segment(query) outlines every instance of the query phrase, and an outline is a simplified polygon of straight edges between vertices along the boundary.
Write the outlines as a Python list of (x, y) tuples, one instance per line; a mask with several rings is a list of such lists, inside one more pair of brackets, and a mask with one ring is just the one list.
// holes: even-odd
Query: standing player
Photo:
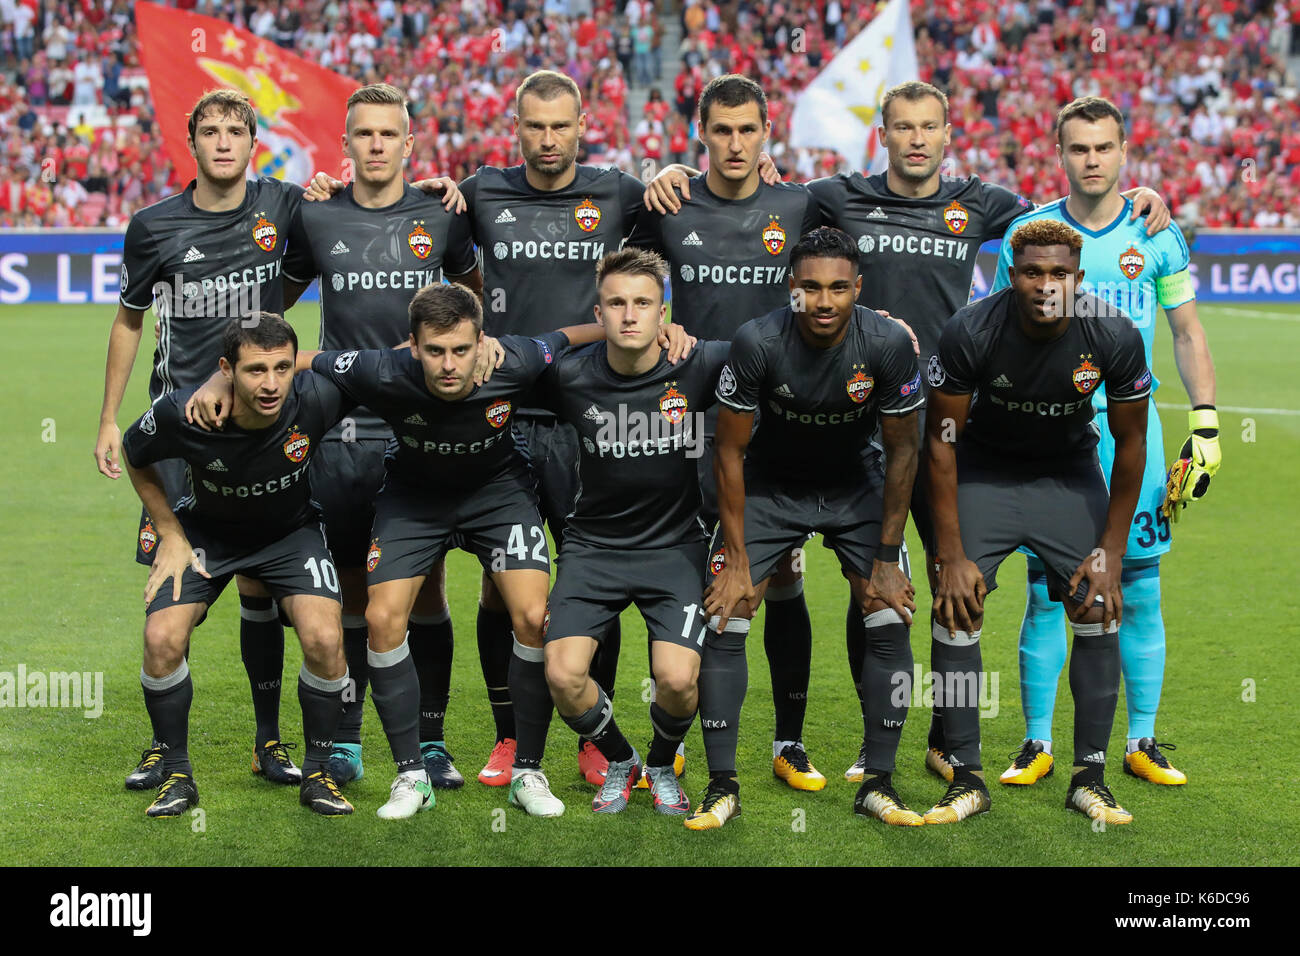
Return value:
[[(447, 275), (478, 292), (481, 282), (464, 219), (404, 180), (402, 170), (413, 144), (405, 95), (388, 84), (371, 84), (348, 97), (343, 152), (355, 170), (354, 182), (328, 200), (301, 204), (291, 224), (289, 250), (285, 258), (286, 299), (291, 306), (315, 278), (321, 277), (320, 349), (389, 348), (408, 334), (407, 308), (416, 290)], [(345, 703), (330, 769), (341, 785), (363, 775), (360, 732), (368, 677), (365, 616), (366, 593), (365, 570), (375, 499), (384, 478), (384, 451), (393, 431), (374, 413), (362, 407), (325, 439), (313, 467), (312, 486), (322, 512), (342, 587), (344, 644), (356, 693)], [(445, 574), (441, 563), (432, 569), (409, 619), (410, 647), (420, 681), (420, 747), (434, 787), (458, 787), (464, 782), (444, 744), (443, 724), (448, 703), (453, 635), (445, 594)]]
[(672, 367), (655, 337), (665, 314), (662, 286), (668, 269), (659, 255), (630, 248), (605, 255), (596, 270), (599, 301), (594, 314), (604, 329), (604, 342), (560, 356), (542, 381), (552, 408), (579, 431), (579, 493), (568, 521), (545, 637), (547, 680), (561, 716), (575, 732), (593, 741), (609, 762), (605, 781), (592, 803), (595, 813), (623, 811), (642, 771), (642, 759), (618, 728), (608, 696), (589, 675), (591, 660), (609, 622), (634, 602), (647, 622), (656, 692), (649, 706), (654, 735), (644, 767), (658, 813), (682, 815), (690, 809), (674, 769), (676, 750), (692, 723), (697, 706), (700, 645), (705, 632), (700, 581), (706, 558), (706, 531), (700, 520), (700, 484), (693, 459), (703, 454), (703, 421), (728, 352), (726, 342), (701, 343), (682, 363)]
[[(923, 369), (934, 356), (944, 321), (969, 300), (977, 250), (985, 241), (1002, 238), (1011, 221), (1033, 205), (1005, 188), (978, 179), (941, 176), (940, 169), (951, 136), (946, 95), (930, 84), (910, 80), (887, 90), (881, 100), (882, 127), (877, 134), (889, 157), (886, 173), (867, 176), (855, 172), (810, 182), (826, 222), (852, 235), (859, 249), (862, 288), (858, 303), (884, 311), (915, 329)], [(1152, 236), (1170, 222), (1167, 208), (1153, 191), (1140, 188), (1126, 193), (1134, 199), (1133, 217), (1147, 213), (1147, 233)], [(952, 770), (944, 759), (940, 709), (933, 710), (926, 766), (948, 780)], [(846, 622), (849, 664), (856, 683), (856, 663), (862, 659), (864, 635), (857, 607), (850, 601)], [(924, 460), (913, 489), (912, 516), (922, 543), (932, 539), (925, 499)], [(844, 775), (851, 780), (862, 779), (862, 755)], [(658, 190), (656, 195), (670, 207), (677, 202), (670, 190)], [(662, 182), (676, 184), (682, 174), (666, 171)], [(932, 554), (925, 561), (933, 592)]]
[[(936, 538), (931, 546), (939, 562), (932, 617), (941, 629), (933, 665), (943, 694), (945, 740), (954, 776), (943, 799), (924, 816), (927, 823), (954, 823), (990, 808), (979, 752), (978, 684), (982, 676), (980, 638), (985, 594), (996, 588), (997, 567), (1016, 546), (1027, 545), (1043, 559), (1053, 599), (1064, 602), (1075, 636), (1069, 679), (1075, 702), (1074, 769), (1065, 806), (1112, 825), (1131, 822), (1131, 815), (1117, 804), (1104, 781), (1105, 754), (1117, 700), (1120, 666), (1117, 632), (1122, 614), (1120, 567), (1145, 462), (1147, 399), (1152, 385), (1141, 336), (1128, 319), (1077, 288), (1082, 237), (1064, 224), (1045, 220), (1019, 227), (1012, 237), (1011, 287), (963, 308), (949, 321), (928, 371), (931, 386), (926, 438)], [(1109, 496), (1097, 458), (1092, 395), (1103, 382), (1110, 398), (1108, 423), (1116, 448)]]
[[(657, 251), (669, 262), (673, 293), (674, 320), (705, 340), (730, 341), (742, 323), (780, 308), (789, 301), (790, 252), (798, 238), (822, 222), (817, 204), (805, 185), (763, 182), (758, 170), (759, 158), (770, 131), (765, 93), (756, 82), (740, 75), (715, 77), (704, 89), (699, 100), (699, 138), (709, 150), (709, 172), (692, 177), (683, 191), (685, 198), (675, 216), (659, 212), (644, 214), (627, 242)], [(807, 701), (812, 634), (801, 574), (786, 559), (778, 566), (766, 595), (764, 645), (769, 664), (775, 713), (773, 772), (795, 789), (821, 790), (826, 778), (812, 766), (801, 739)], [(717, 522), (717, 497), (713, 467), (717, 411), (711, 408), (705, 421), (705, 453), (697, 460), (704, 522), (711, 529)]]
[[(1163, 307), (1172, 330), (1176, 365), (1192, 406), (1183, 458), (1195, 451), (1198, 467), (1212, 477), (1220, 464), (1213, 360), (1197, 312), (1189, 265), (1189, 249), (1176, 225), (1150, 236), (1132, 222), (1127, 201), (1116, 186), (1126, 154), (1123, 114), (1110, 101), (1088, 96), (1066, 105), (1057, 116), (1058, 158), (1070, 182), (1070, 195), (1017, 218), (1008, 235), (1024, 223), (1061, 221), (1085, 235), (1080, 263), (1089, 291), (1132, 318), (1142, 336), (1148, 367), (1151, 361), (1157, 306)], [(1187, 777), (1169, 764), (1155, 738), (1155, 721), (1163, 682), (1165, 635), (1160, 606), (1159, 560), (1170, 547), (1171, 529), (1162, 508), (1166, 493), (1161, 421), (1153, 406), (1148, 412), (1146, 467), (1125, 553), (1122, 577), (1125, 619), (1118, 636), (1129, 716), (1124, 772), (1159, 784), (1182, 785)], [(1028, 556), (1029, 598), (1020, 633), (1021, 695), (1027, 726), (1023, 747), (1001, 779), (1004, 784), (1031, 784), (1052, 771), (1051, 728), (1057, 684), (1067, 654), (1060, 611), (1049, 599), (1044, 563), (1035, 555)], [(1111, 475), (1116, 448), (1107, 436), (1107, 394), (1100, 388), (1093, 393), (1101, 434), (1098, 451), (1104, 472)], [(1006, 288), (1013, 254), (1009, 238), (1003, 241), (994, 291)], [(1159, 383), (1153, 380), (1151, 402)]]
[[(260, 313), (225, 323), (220, 372), (232, 386), (231, 427), (215, 435), (186, 424), (181, 411), (191, 389), (164, 394), (127, 432), (122, 447), (130, 477), (159, 535), (145, 595), (147, 609), (141, 682), (164, 778), (147, 813), (151, 817), (177, 816), (199, 802), (187, 748), (189, 709), (194, 694), (186, 656), (192, 632), (237, 571), (266, 583), (296, 627), (305, 659), (297, 681), (306, 743), (300, 802), (320, 814), (335, 815), (353, 812), (325, 769), (348, 675), (342, 645), (337, 579), (305, 475), (321, 439), (349, 407), (336, 387), (316, 376), (293, 377), (297, 336), (277, 315)], [(173, 512), (156, 462), (182, 460), (190, 493)]]
[[(563, 322), (578, 323), (587, 321), (597, 300), (590, 274), (595, 264), (632, 232), (640, 208), (644, 185), (622, 171), (576, 164), (575, 159), (587, 123), (578, 87), (567, 75), (541, 70), (528, 76), (516, 90), (514, 123), (524, 163), (505, 169), (484, 166), (460, 185), (468, 206), (472, 235), (482, 254), (485, 329), (490, 335), (537, 335)], [(540, 505), (558, 549), (562, 547), (564, 520), (571, 510), (577, 490), (573, 465), (578, 452), (573, 428), (557, 423), (550, 412), (527, 406), (519, 409), (514, 427), (537, 478)], [(510, 646), (510, 620), (485, 575), (478, 625), (480, 652), (496, 718), (498, 745), (479, 780), (491, 784), (505, 784), (513, 739), (508, 697), (502, 693)], [(621, 634), (615, 619), (592, 668), (597, 682), (612, 697)], [(579, 768), (590, 784), (603, 784), (605, 760), (591, 741), (579, 740)]]
[[(799, 240), (791, 253), (791, 289), (804, 308), (785, 308), (749, 322), (738, 331), (718, 386), (720, 411), (716, 463), (721, 525), (711, 548), (706, 606), (710, 618), (700, 678), (701, 714), (711, 779), (703, 803), (685, 823), (691, 829), (715, 829), (740, 812), (735, 758), (739, 716), (747, 683), (744, 636), (778, 561), (817, 530), (838, 556), (870, 637), (862, 665), (869, 767), (853, 809), (892, 824), (918, 825), (922, 818), (901, 803), (890, 780), (907, 708), (892, 695), (892, 675), (912, 672), (908, 634), (913, 588), (897, 564), (916, 463), (917, 443), (916, 413), (924, 401), (911, 340), (899, 325), (854, 304), (859, 291), (858, 254), (849, 235), (823, 227)], [(880, 419), (887, 458), (883, 490), (862, 453)], [(755, 412), (763, 410), (751, 443)]]
[[(110, 333), (103, 400), (95, 457), (100, 472), (113, 480), (122, 475), (118, 462), (122, 439), (116, 420), (138, 348), (144, 313), (152, 302), (160, 322), (149, 387), (149, 398), (155, 402), (177, 389), (197, 386), (207, 377), (221, 353), (221, 338), (229, 318), (256, 311), (283, 312), (281, 262), (286, 246), (283, 235), (301, 201), (301, 187), (266, 177), (250, 180), (244, 178), (256, 137), (256, 116), (246, 96), (230, 90), (217, 90), (200, 97), (189, 117), (187, 145), (196, 162), (196, 177), (184, 190), (133, 215), (124, 240), (120, 305)], [(252, 769), (277, 783), (298, 783), (302, 778), (283, 745), (278, 725), (284, 631), (268, 591), (255, 581), (240, 574), (240, 650), (251, 686), (256, 724)], [(163, 755), (155, 740), (125, 783), (128, 789), (150, 789), (163, 783)], [(186, 492), (184, 463), (161, 461), (157, 469), (169, 505), (175, 506)], [(135, 559), (148, 566), (158, 546), (158, 524), (147, 509), (142, 514)]]

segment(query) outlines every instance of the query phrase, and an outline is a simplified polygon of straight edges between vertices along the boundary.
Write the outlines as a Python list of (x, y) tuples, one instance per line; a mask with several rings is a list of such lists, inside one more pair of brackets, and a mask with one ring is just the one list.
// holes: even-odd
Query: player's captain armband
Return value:
[(1195, 295), (1191, 276), (1188, 269), (1184, 269), (1176, 273), (1168, 276), (1161, 276), (1156, 279), (1156, 288), (1158, 301), (1161, 306), (1167, 309), (1178, 306), (1194, 299)]

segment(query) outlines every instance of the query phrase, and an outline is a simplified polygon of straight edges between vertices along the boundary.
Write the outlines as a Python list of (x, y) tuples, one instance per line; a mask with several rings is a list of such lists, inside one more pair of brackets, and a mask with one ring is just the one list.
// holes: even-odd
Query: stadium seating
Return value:
[[(777, 3), (626, 0), (377, 0), (286, 0), (252, 3), (223, 0), (176, 0), (172, 5), (223, 18), (362, 82), (389, 81), (409, 92), (417, 144), (411, 163), (411, 178), (448, 174), (460, 179), (482, 164), (507, 165), (517, 160), (510, 118), (513, 90), (521, 78), (541, 66), (563, 70), (579, 81), (591, 113), (584, 158), (637, 171), (642, 157), (698, 163), (692, 118), (699, 89), (714, 75), (737, 71), (761, 80), (769, 92), (774, 131), (771, 151), (788, 177), (806, 179), (853, 167), (847, 159), (826, 151), (790, 150), (785, 142), (794, 95), (875, 14), (876, 3), (860, 0), (786, 0)], [(1039, 198), (1066, 191), (1051, 148), (1052, 116), (1071, 97), (1094, 92), (1114, 98), (1130, 117), (1129, 180), (1159, 187), (1185, 225), (1298, 228), (1300, 222), (1300, 102), (1285, 56), (1300, 55), (1300, 4), (1237, 0), (1200, 4), (1185, 18), (1182, 3), (1123, 0), (1069, 4), (1045, 0), (913, 1), (921, 76), (948, 91), (952, 107), (951, 172), (983, 176)], [(160, 147), (128, 2), (4, 0), (0, 7), (0, 148), (12, 176), (0, 184), (0, 226), (125, 225), (132, 212), (179, 188), (190, 172), (172, 170)], [(651, 82), (661, 89), (637, 116), (628, 115), (633, 92)], [(680, 21), (680, 49), (659, 50), (669, 16)], [(85, 192), (57, 185), (71, 176)]]

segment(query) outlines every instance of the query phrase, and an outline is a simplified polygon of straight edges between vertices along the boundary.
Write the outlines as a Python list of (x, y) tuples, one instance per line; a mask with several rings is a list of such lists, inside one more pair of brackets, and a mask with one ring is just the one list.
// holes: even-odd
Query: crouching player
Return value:
[[(937, 357), (927, 366), (930, 384), (927, 448), (938, 572), (934, 601), (934, 668), (942, 679), (945, 740), (954, 775), (945, 797), (925, 815), (926, 823), (954, 823), (990, 808), (979, 752), (978, 682), (982, 674), (980, 639), (985, 594), (996, 587), (996, 571), (1009, 552), (1026, 545), (1044, 562), (1052, 599), (1063, 602), (1075, 636), (1069, 678), (1075, 704), (1073, 773), (1065, 806), (1112, 825), (1132, 820), (1106, 787), (1103, 767), (1118, 697), (1120, 657), (1117, 634), (1122, 615), (1121, 564), (1145, 466), (1148, 398), (1152, 385), (1141, 334), (1129, 319), (1093, 295), (1077, 293), (1082, 237), (1063, 222), (1041, 219), (1018, 228), (1011, 237), (1010, 287), (956, 312), (943, 331)], [(1092, 396), (1103, 384), (1108, 395), (1107, 423), (1116, 445), (1109, 494), (1098, 459)]]
[[(160, 537), (145, 594), (147, 607), (141, 680), (156, 747), (162, 750), (164, 779), (147, 813), (151, 817), (179, 816), (199, 801), (188, 752), (188, 723), (193, 690), (185, 653), (191, 634), (236, 573), (262, 581), (280, 603), (299, 635), (304, 661), (297, 684), (306, 741), (299, 802), (324, 815), (350, 814), (353, 810), (326, 770), (348, 675), (343, 651), (338, 579), (309, 490), (306, 470), (323, 437), (351, 406), (336, 387), (318, 376), (294, 377), (297, 342), (293, 329), (274, 313), (256, 313), (245, 319), (232, 319), (224, 332), (219, 373), (234, 387), (229, 428), (215, 434), (186, 423), (183, 408), (193, 390), (175, 391), (159, 399), (124, 435), (123, 448), (129, 476)], [(183, 458), (190, 492), (172, 512), (156, 462)]]
[[(708, 562), (712, 582), (705, 595), (709, 621), (700, 680), (702, 725), (711, 779), (703, 802), (685, 822), (689, 829), (716, 829), (739, 813), (736, 755), (738, 724), (747, 683), (744, 637), (780, 560), (818, 531), (836, 554), (864, 620), (868, 645), (859, 669), (863, 687), (867, 762), (853, 811), (893, 825), (920, 825), (921, 816), (907, 808), (892, 788), (892, 772), (907, 709), (894, 692), (898, 676), (913, 673), (909, 634), (914, 589), (897, 564), (917, 464), (918, 412), (924, 403), (913, 346), (904, 327), (854, 303), (862, 285), (855, 240), (840, 230), (822, 228), (808, 233), (795, 245), (790, 257), (792, 305), (748, 322), (738, 330), (716, 392), (721, 405), (715, 462), (721, 519)], [(886, 456), (884, 487), (862, 456), (879, 420)]]
[[(594, 312), (604, 331), (605, 341), (561, 355), (540, 381), (546, 404), (579, 432), (579, 493), (567, 525), (545, 638), (546, 675), (557, 709), (567, 724), (582, 737), (590, 739), (609, 762), (605, 780), (591, 806), (599, 814), (624, 810), (644, 766), (657, 812), (684, 816), (691, 808), (674, 770), (675, 755), (695, 716), (701, 645), (705, 631), (701, 580), (707, 552), (696, 460), (704, 451), (703, 413), (711, 404), (729, 344), (704, 342), (674, 367), (656, 337), (664, 317), (663, 286), (668, 267), (656, 253), (630, 248), (606, 255), (595, 270), (599, 297)], [(636, 604), (647, 622), (656, 692), (649, 709), (654, 735), (645, 762), (616, 725), (609, 698), (589, 673), (601, 637), (629, 604)]]

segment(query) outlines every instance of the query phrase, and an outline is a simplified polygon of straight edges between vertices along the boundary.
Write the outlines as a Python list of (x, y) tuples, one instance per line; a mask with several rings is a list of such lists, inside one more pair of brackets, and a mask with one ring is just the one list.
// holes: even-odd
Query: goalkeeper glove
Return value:
[(1219, 427), (1217, 412), (1213, 406), (1198, 406), (1189, 413), (1189, 426), (1191, 433), (1181, 449), (1179, 459), (1168, 469), (1167, 492), (1163, 509), (1166, 516), (1172, 521), (1177, 521), (1181, 511), (1187, 504), (1204, 496), (1208, 490), (1211, 478), (1216, 474), (1221, 462), (1221, 454), (1218, 437)]

